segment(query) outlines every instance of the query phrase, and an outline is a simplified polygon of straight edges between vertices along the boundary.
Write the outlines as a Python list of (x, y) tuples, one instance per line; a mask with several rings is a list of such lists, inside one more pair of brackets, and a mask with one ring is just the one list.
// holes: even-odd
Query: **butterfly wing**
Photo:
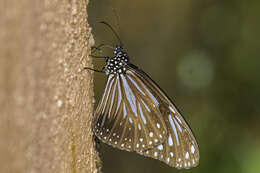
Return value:
[(163, 143), (167, 138), (167, 128), (158, 106), (160, 101), (155, 99), (156, 92), (141, 80), (130, 74), (132, 73), (127, 73), (125, 74), (110, 74), (108, 77), (107, 84), (102, 99), (97, 108), (94, 117), (94, 131), (96, 136), (102, 141), (119, 149), (131, 151), (143, 151)]
[(141, 80), (153, 90), (156, 90), (156, 94), (154, 99), (159, 100), (160, 105), (156, 105), (159, 107), (161, 116), (162, 116), (167, 127), (167, 140), (163, 143), (156, 146), (156, 147), (139, 152), (138, 153), (146, 156), (161, 160), (162, 161), (173, 167), (180, 168), (188, 168), (195, 167), (199, 162), (199, 150), (198, 145), (194, 136), (191, 130), (186, 122), (172, 102), (170, 100), (152, 79), (144, 72), (140, 69), (133, 65), (130, 65), (129, 73), (137, 78)]

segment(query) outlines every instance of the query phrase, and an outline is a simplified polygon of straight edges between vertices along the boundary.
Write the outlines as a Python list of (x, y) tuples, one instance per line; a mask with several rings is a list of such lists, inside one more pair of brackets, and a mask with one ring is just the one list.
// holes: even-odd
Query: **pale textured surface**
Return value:
[(99, 160), (94, 147), (91, 125), (93, 109), (93, 75), (88, 71), (80, 71), (85, 66), (91, 66), (91, 60), (88, 56), (90, 52), (90, 46), (94, 44), (90, 28), (87, 22), (86, 1), (79, 1), (75, 0), (69, 1), (46, 0), (42, 1), (24, 0), (17, 1), (13, 0), (9, 0), (0, 4), (0, 23), (1, 27), (0, 34), (0, 128), (0, 172), (7, 173), (24, 172), (28, 173), (55, 172), (59, 173), (90, 172), (97, 172), (96, 164)]

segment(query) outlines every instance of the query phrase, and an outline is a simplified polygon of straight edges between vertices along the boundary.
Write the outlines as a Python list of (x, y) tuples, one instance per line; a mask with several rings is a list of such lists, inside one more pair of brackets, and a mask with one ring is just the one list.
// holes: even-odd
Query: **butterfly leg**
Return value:
[(96, 52), (97, 51), (99, 51), (103, 56), (104, 54), (101, 48), (104, 44), (99, 44), (101, 45), (91, 47), (91, 52), (92, 54)]
[(100, 56), (92, 55), (93, 54), (89, 55), (94, 58), (101, 58), (108, 59), (110, 57), (104, 56)]
[(92, 53), (93, 53), (97, 50), (103, 54), (103, 51), (101, 49), (102, 47), (111, 48), (109, 49), (114, 49), (114, 47), (109, 45), (101, 44), (100, 45), (91, 47), (91, 50), (95, 49), (94, 50)]
[(103, 68), (100, 70), (94, 69), (89, 67), (85, 67), (82, 69), (87, 70), (91, 70), (96, 72), (105, 73), (104, 70), (104, 68)]

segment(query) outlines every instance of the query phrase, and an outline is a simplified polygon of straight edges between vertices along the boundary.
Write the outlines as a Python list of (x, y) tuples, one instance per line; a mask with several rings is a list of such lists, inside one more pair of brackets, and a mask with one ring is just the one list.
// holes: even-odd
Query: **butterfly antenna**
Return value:
[(104, 21), (99, 22), (103, 24), (104, 24), (109, 27), (114, 34), (117, 38), (120, 43), (120, 46), (123, 46), (122, 42), (119, 36), (116, 32), (111, 25)]

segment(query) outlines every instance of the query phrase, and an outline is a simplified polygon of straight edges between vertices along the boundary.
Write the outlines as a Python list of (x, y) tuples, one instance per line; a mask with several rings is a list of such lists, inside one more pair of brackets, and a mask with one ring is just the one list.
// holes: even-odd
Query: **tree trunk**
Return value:
[(84, 66), (91, 67), (90, 48), (94, 43), (90, 27), (87, 21), (87, 8), (88, 0), (44, 0), (40, 1), (30, 0), (7, 0), (0, 3), (0, 84), (0, 173), (7, 173), (74, 173), (86, 173), (99, 172), (97, 165), (100, 161), (95, 150), (91, 126), (93, 110), (93, 72), (82, 70)]

